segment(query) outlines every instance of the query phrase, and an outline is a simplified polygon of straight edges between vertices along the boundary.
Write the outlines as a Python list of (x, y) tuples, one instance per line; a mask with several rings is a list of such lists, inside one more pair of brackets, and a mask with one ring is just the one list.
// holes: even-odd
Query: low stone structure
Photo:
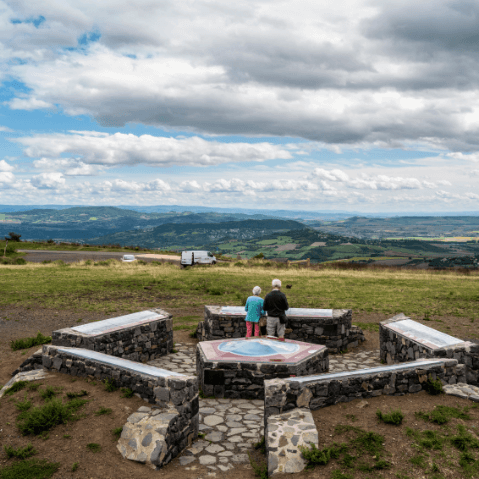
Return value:
[(39, 349), (32, 355), (23, 362), (12, 374), (12, 377), (21, 372), (26, 372), (34, 370), (38, 370), (43, 369), (42, 360), (42, 349)]
[(189, 413), (193, 421), (198, 411), (198, 390), (197, 379), (193, 376), (188, 376), (128, 360), (84, 349), (44, 345), (42, 362), (45, 369), (75, 376), (96, 378), (101, 381), (107, 379), (114, 382), (117, 387), (130, 388), (140, 397), (151, 403), (164, 407), (174, 407)]
[(267, 458), (268, 471), (268, 475), (272, 475), (276, 473), (294, 473), (301, 472), (307, 464), (307, 461), (303, 458), (300, 447), (310, 447), (312, 442), (318, 448), (318, 433), (310, 410), (302, 408), (303, 409), (296, 409), (277, 415), (268, 416), (265, 432), (265, 442)]
[(466, 365), (466, 382), (475, 385), (479, 385), (479, 344), (456, 338), (412, 320), (402, 313), (380, 323), (380, 359), (389, 364), (412, 361), (422, 358), (454, 358), (461, 364)]
[(143, 406), (139, 408), (137, 412), (129, 416), (123, 428), (117, 447), (124, 458), (146, 464), (155, 469), (159, 468), (168, 463), (195, 440), (198, 436), (198, 421), (194, 422), (184, 410), (180, 413), (177, 408), (172, 407), (164, 409)]
[(374, 397), (384, 394), (389, 395), (403, 395), (407, 393), (416, 393), (422, 390), (429, 379), (435, 380), (439, 379), (443, 385), (465, 381), (466, 367), (453, 359), (430, 359), (407, 363), (398, 364), (348, 372), (325, 374), (318, 376), (299, 377), (286, 379), (274, 379), (265, 381), (265, 419), (272, 415), (281, 414), (292, 409), (305, 407), (313, 410), (356, 399)]
[(18, 373), (3, 386), (0, 390), (0, 399), (4, 395), (6, 391), (16, 383), (22, 381), (31, 381), (40, 380), (45, 378), (49, 375), (42, 369), (40, 370), (32, 370)]
[(52, 345), (89, 349), (110, 355), (140, 362), (146, 362), (167, 354), (173, 350), (172, 315), (161, 309), (153, 309), (119, 317), (59, 330), (52, 333)]
[[(288, 319), (288, 328), (292, 331), (286, 333), (285, 338), (316, 344), (321, 344), (327, 346), (330, 353), (337, 353), (356, 346), (365, 340), (362, 330), (356, 326), (352, 326), (352, 309), (319, 309), (291, 308), (286, 312)], [(218, 306), (205, 306), (204, 320), (198, 324), (197, 336), (200, 341), (206, 341), (222, 339), (246, 337), (245, 307)]]
[(222, 398), (262, 399), (264, 395), (264, 379), (283, 378), (315, 374), (327, 371), (329, 366), (328, 352), (327, 348), (321, 345), (314, 345), (290, 340), (280, 341), (275, 338), (253, 338), (247, 339), (239, 339), (202, 342), (197, 345), (197, 376), (204, 395)]

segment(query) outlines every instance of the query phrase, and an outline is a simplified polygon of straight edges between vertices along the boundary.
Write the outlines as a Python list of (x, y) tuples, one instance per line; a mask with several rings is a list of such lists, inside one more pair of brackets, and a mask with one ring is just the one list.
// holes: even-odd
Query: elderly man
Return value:
[(267, 332), (268, 336), (276, 336), (280, 338), (284, 338), (286, 323), (285, 311), (289, 309), (288, 301), (284, 293), (280, 291), (282, 282), (278, 279), (273, 279), (272, 284), (273, 290), (265, 296), (263, 308), (266, 311), (268, 316), (267, 321)]

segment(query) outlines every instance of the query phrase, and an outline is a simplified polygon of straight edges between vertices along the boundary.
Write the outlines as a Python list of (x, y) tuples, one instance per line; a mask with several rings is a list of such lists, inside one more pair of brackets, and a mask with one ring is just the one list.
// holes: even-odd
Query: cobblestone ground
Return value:
[[(263, 400), (200, 399), (200, 435), (204, 435), (182, 454), (179, 460), (181, 465), (191, 469), (198, 465), (208, 466), (213, 476), (214, 471), (225, 472), (239, 464), (249, 463), (247, 452), (263, 435)], [(177, 352), (148, 363), (157, 367), (185, 374), (196, 374), (195, 353), (195, 346), (180, 343), (176, 343), (174, 348)], [(330, 355), (330, 372), (338, 372), (375, 367), (380, 365), (379, 350), (374, 350), (340, 355)]]

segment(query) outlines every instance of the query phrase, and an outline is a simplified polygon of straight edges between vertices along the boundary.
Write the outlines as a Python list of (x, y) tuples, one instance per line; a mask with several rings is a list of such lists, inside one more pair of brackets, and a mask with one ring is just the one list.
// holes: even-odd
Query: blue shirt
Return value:
[(261, 316), (265, 315), (263, 308), (263, 299), (257, 296), (250, 296), (247, 300), (245, 306), (245, 310), (247, 314), (245, 321), (258, 323)]

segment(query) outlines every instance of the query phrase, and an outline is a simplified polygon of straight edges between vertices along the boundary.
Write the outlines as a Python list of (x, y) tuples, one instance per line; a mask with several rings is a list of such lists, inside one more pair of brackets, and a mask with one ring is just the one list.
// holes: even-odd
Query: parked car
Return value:
[(216, 257), (212, 253), (208, 251), (194, 250), (184, 251), (183, 250), (181, 258), (181, 265), (185, 266), (197, 264), (216, 264)]
[(123, 262), (131, 262), (136, 261), (136, 259), (134, 255), (123, 255), (123, 256), (121, 260)]

